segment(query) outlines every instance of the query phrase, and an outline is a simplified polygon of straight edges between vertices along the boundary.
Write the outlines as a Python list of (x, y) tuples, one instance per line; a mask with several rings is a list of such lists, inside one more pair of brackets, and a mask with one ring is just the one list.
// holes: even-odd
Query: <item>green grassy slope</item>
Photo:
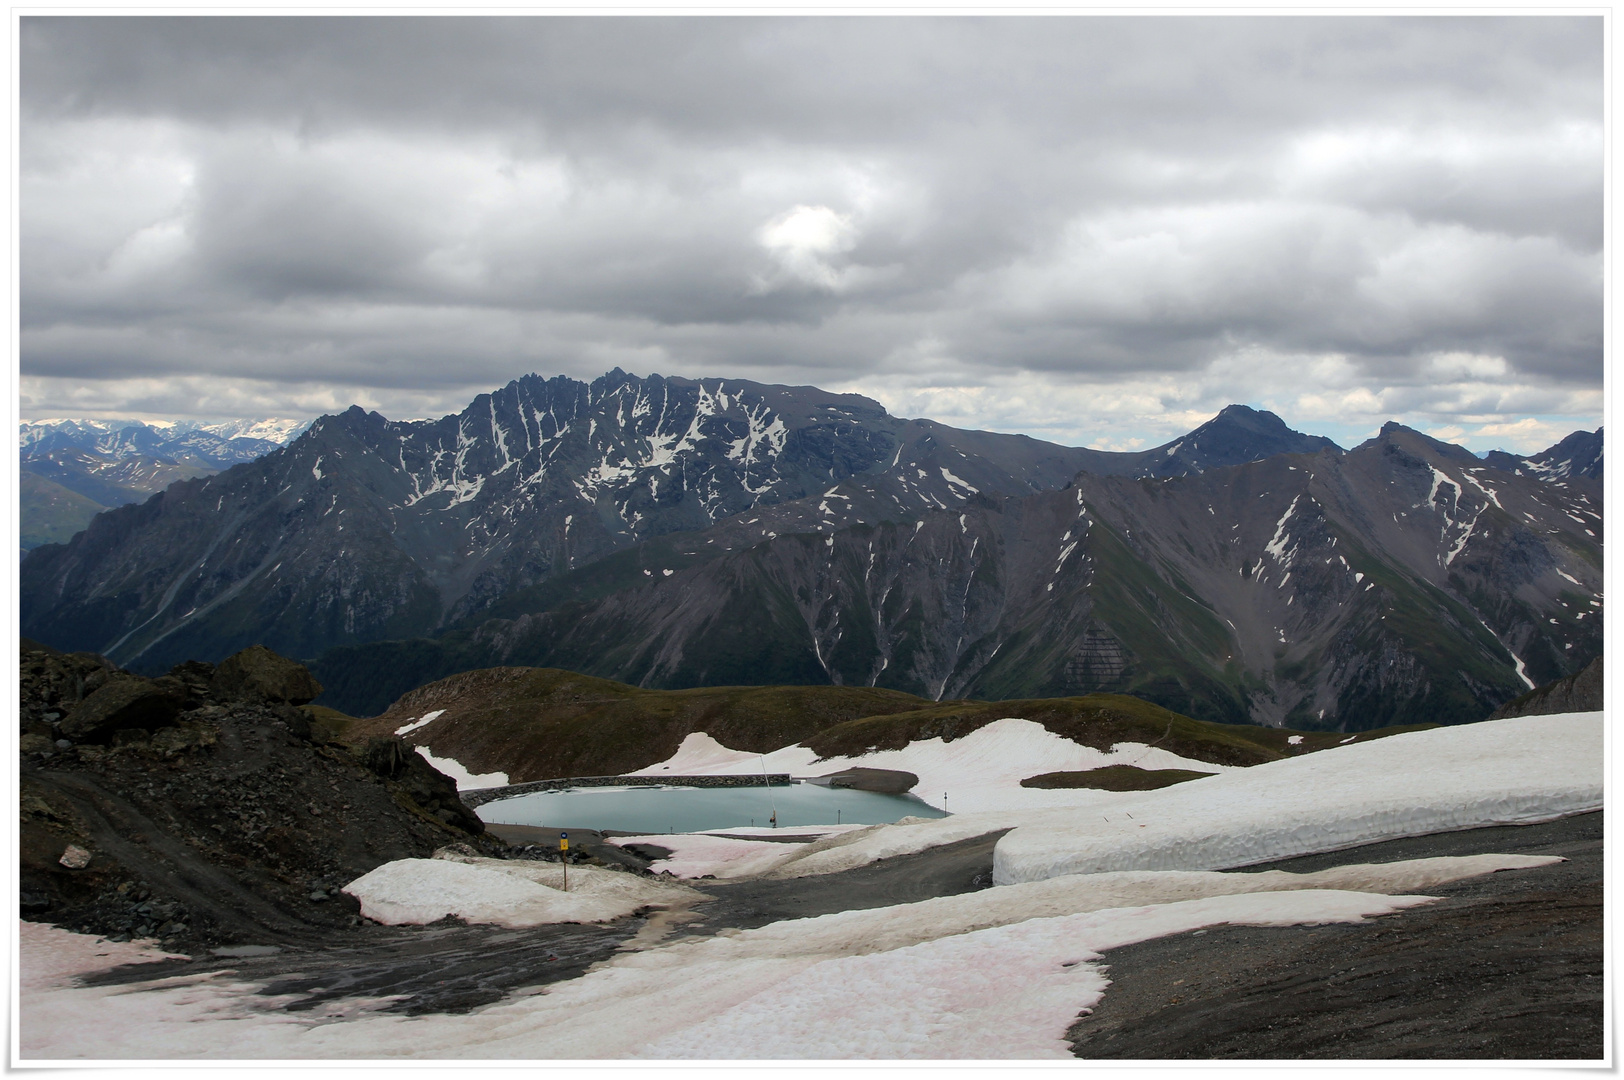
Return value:
[(83, 530), (92, 518), (108, 507), (41, 476), (23, 470), (19, 474), (19, 524), (21, 547), (31, 549), (45, 543), (65, 544), (76, 533)]

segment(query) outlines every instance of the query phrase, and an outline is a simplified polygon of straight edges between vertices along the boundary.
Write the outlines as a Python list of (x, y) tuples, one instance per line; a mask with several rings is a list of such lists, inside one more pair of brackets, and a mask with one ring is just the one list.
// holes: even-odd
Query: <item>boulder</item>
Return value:
[(222, 698), (256, 701), (283, 702), (300, 706), (319, 696), (323, 688), (306, 667), (279, 655), (262, 645), (254, 645), (226, 658), (214, 670), (211, 688)]
[(124, 673), (113, 673), (94, 691), (76, 705), (58, 725), (61, 735), (75, 742), (101, 743), (108, 741), (116, 731), (136, 728), (151, 730), (170, 724), (186, 704), (185, 698), (169, 687), (158, 685), (152, 680)]

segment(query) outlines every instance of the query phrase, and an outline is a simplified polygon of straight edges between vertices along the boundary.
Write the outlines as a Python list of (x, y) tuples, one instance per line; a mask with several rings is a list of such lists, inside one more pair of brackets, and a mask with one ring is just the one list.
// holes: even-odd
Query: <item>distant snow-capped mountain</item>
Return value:
[(20, 466), (23, 479), (20, 495), (20, 533), (23, 552), (44, 543), (65, 542), (102, 510), (143, 500), (179, 480), (210, 475), (278, 449), (308, 427), (309, 422), (275, 418), (214, 423), (72, 418), (22, 420), (19, 431)]
[(1521, 457), (1497, 450), (1485, 455), (1485, 461), (1495, 467), (1549, 481), (1561, 480), (1570, 477), (1585, 477), (1602, 481), (1604, 474), (1604, 429), (1599, 428), (1593, 432), (1579, 431), (1571, 434), (1549, 449), (1527, 457)]

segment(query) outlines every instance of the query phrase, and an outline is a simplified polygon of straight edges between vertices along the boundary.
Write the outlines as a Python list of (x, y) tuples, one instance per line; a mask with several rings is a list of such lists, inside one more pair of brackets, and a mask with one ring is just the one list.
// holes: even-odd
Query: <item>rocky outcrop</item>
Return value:
[(187, 703), (186, 691), (173, 680), (161, 681), (120, 673), (113, 675), (81, 702), (77, 703), (57, 725), (62, 736), (76, 742), (105, 743), (117, 732), (129, 729), (158, 729), (173, 723)]
[[(217, 694), (209, 665), (186, 664), (154, 680), (117, 669), (99, 657), (33, 648), (26, 641), (21, 652), (20, 811), (21, 906), (25, 916), (121, 939), (154, 936), (185, 948), (284, 938), (298, 939), (359, 924), (358, 911), (339, 892), (342, 885), (393, 858), (424, 857), (452, 841), (500, 848), (482, 836), (482, 823), (458, 802), (454, 784), (415, 753), (394, 761), (335, 742), (313, 739), (305, 712), (285, 700)], [(272, 656), (267, 670), (285, 669), (291, 662)]]
[(1598, 656), (1590, 664), (1575, 674), (1534, 689), (1514, 699), (1495, 711), (1490, 719), (1578, 712), (1601, 711), (1604, 707), (1603, 657)]
[(455, 782), (434, 768), (409, 744), (398, 738), (374, 737), (358, 749), (357, 757), (375, 774), (395, 783), (414, 805), (443, 823), (476, 834), (484, 832), (484, 823), (460, 798)]
[(297, 705), (308, 703), (321, 694), (322, 688), (306, 667), (279, 655), (262, 645), (255, 645), (229, 656), (214, 668), (211, 681), (214, 689), (220, 696), (237, 699), (287, 703)]

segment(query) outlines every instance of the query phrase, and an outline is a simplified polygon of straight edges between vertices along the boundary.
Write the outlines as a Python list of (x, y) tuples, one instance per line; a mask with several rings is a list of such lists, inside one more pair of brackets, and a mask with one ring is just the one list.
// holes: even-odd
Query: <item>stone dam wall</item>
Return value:
[(668, 786), (722, 788), (774, 786), (788, 786), (793, 782), (790, 774), (769, 774), (764, 775), (640, 776), (605, 776), (550, 779), (497, 787), (465, 791), (458, 793), (464, 805), (471, 809), (491, 802), (540, 791), (560, 791), (573, 788), (594, 787)]

